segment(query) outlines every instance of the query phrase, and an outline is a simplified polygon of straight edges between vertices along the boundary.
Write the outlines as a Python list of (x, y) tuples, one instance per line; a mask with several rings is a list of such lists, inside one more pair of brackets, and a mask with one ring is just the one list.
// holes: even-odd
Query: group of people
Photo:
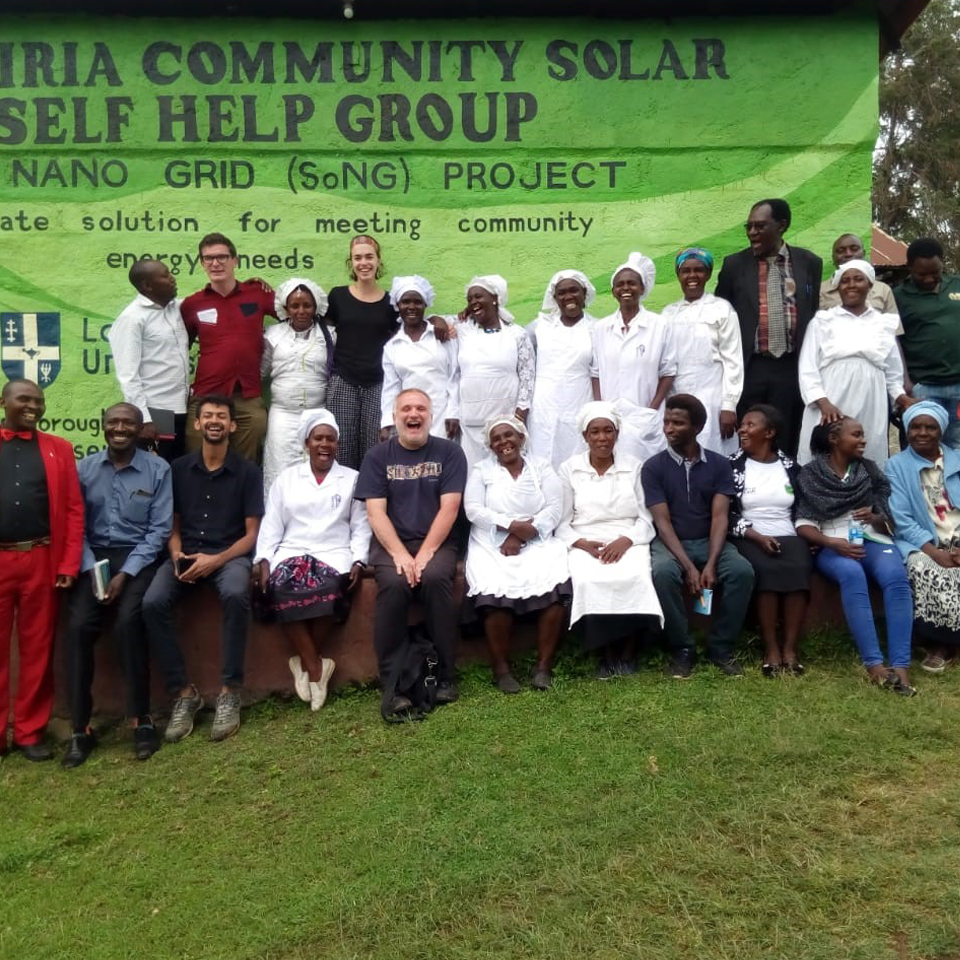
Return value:
[[(510, 634), (516, 617), (537, 618), (537, 655), (530, 685), (549, 689), (554, 654), (568, 622), (596, 655), (599, 678), (633, 673), (638, 643), (662, 632), (671, 677), (688, 678), (698, 658), (689, 625), (689, 600), (711, 619), (705, 657), (729, 676), (742, 673), (733, 650), (755, 593), (765, 676), (805, 673), (799, 650), (813, 567), (838, 584), (851, 633), (872, 680), (904, 696), (915, 693), (908, 673), (914, 628), (923, 637), (928, 671), (946, 669), (960, 628), (960, 426), (960, 279), (943, 275), (943, 251), (934, 239), (916, 240), (908, 250), (909, 278), (894, 292), (877, 281), (858, 237), (844, 234), (833, 246), (834, 274), (821, 284), (822, 260), (784, 241), (791, 209), (776, 198), (754, 204), (745, 226), (749, 247), (724, 259), (714, 294), (706, 292), (715, 261), (704, 248), (686, 247), (674, 260), (682, 298), (656, 314), (642, 305), (656, 282), (653, 261), (635, 252), (610, 275), (617, 310), (602, 320), (588, 314), (597, 290), (579, 269), (561, 270), (550, 278), (538, 317), (522, 328), (507, 309), (508, 285), (498, 274), (473, 277), (461, 311), (435, 315), (433, 286), (419, 275), (396, 277), (385, 291), (380, 247), (372, 236), (353, 237), (347, 261), (351, 284), (326, 291), (310, 279), (236, 281), (236, 247), (220, 233), (199, 241), (208, 286), (178, 303), (175, 279), (162, 261), (141, 260), (129, 272), (138, 294), (108, 333), (124, 401), (104, 411), (104, 450), (74, 465), (68, 444), (37, 430), (45, 402), (38, 385), (18, 379), (4, 386), (0, 467), (0, 606), (6, 631), (0, 657), (0, 712), (9, 710), (9, 630), (17, 620), (21, 672), (14, 707), (13, 746), (35, 761), (53, 755), (43, 736), (52, 704), (51, 653), (59, 593), (69, 588), (68, 673), (73, 732), (63, 765), (80, 766), (97, 744), (90, 724), (94, 642), (112, 609), (123, 657), (136, 756), (146, 760), (161, 744), (148, 703), (150, 658), (157, 664), (173, 701), (165, 740), (187, 737), (204, 700), (188, 674), (175, 629), (178, 596), (199, 582), (214, 585), (222, 606), (222, 678), (210, 738), (220, 741), (238, 730), (251, 599), (280, 625), (291, 646), (290, 668), (298, 695), (318, 711), (336, 666), (324, 648), (368, 565), (377, 585), (374, 637), (387, 720), (415, 716), (418, 707), (400, 681), (409, 661), (408, 609), (419, 602), (433, 658), (431, 703), (456, 701), (455, 642), (462, 617), (482, 620), (496, 686), (507, 694), (522, 689), (510, 666)], [(870, 580), (884, 592), (888, 656), (882, 654), (869, 600)], [(902, 416), (908, 447), (888, 460), (890, 412)], [(453, 582), (464, 539), (467, 595), (463, 611), (454, 604)], [(188, 350), (200, 346), (192, 386)]]

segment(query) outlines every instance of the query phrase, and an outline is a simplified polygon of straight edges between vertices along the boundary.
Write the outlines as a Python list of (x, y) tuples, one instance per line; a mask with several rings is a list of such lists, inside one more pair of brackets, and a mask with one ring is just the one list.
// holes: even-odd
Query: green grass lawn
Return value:
[(479, 667), (466, 673), (460, 702), (415, 725), (387, 726), (379, 719), (375, 691), (343, 691), (316, 716), (298, 701), (271, 701), (246, 711), (239, 736), (221, 745), (208, 743), (209, 713), (190, 739), (141, 764), (133, 761), (128, 732), (114, 727), (86, 766), (72, 772), (11, 757), (0, 763), (0, 958), (52, 958), (270, 958), (276, 960), (547, 958), (746, 960), (928, 960), (960, 957), (960, 669), (935, 679), (916, 672), (921, 695), (910, 701), (868, 686), (843, 640), (808, 644), (806, 677), (765, 680), (754, 665), (740, 681), (701, 667), (687, 683), (667, 680), (652, 665), (635, 678), (595, 682), (582, 661), (563, 659), (554, 692), (504, 697)]

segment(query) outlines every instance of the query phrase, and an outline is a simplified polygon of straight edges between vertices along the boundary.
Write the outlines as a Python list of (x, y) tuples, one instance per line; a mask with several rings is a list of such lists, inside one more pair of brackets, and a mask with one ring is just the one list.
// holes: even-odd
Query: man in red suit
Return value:
[(4, 385), (0, 402), (4, 415), (0, 431), (0, 718), (3, 724), (0, 755), (7, 754), (6, 729), (10, 704), (10, 642), (13, 623), (16, 618), (19, 655), (19, 679), (14, 705), (13, 747), (33, 762), (52, 759), (52, 750), (43, 740), (53, 701), (52, 654), (59, 602), (58, 591), (71, 587), (79, 572), (84, 528), (83, 507), (73, 449), (65, 440), (36, 430), (45, 410), (44, 396), (37, 384), (27, 380), (11, 380)]

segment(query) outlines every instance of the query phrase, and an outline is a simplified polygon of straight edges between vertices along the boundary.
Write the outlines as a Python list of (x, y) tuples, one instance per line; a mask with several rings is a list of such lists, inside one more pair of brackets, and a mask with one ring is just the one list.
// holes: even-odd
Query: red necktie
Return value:
[(0, 438), (4, 441), (10, 441), (15, 438), (19, 438), (28, 441), (33, 439), (34, 434), (30, 431), (15, 431), (5, 428), (0, 428)]

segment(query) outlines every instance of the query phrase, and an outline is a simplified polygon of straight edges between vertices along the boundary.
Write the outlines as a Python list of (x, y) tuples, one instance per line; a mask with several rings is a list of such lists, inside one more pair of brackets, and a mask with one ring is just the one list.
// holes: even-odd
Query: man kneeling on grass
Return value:
[(244, 676), (244, 661), (249, 619), (251, 559), (264, 509), (261, 471), (255, 464), (229, 449), (229, 438), (237, 426), (232, 397), (210, 396), (199, 399), (195, 427), (202, 435), (201, 449), (178, 459), (172, 465), (174, 506), (173, 529), (168, 545), (169, 557), (157, 572), (143, 600), (143, 613), (153, 649), (164, 674), (167, 690), (176, 697), (164, 739), (175, 743), (191, 733), (195, 716), (204, 704), (198, 689), (188, 682), (183, 656), (176, 639), (175, 606), (181, 591), (207, 581), (215, 587), (223, 610), (222, 646), (222, 685), (209, 738), (220, 741), (235, 733), (240, 727), (240, 691)]
[[(651, 513), (658, 535), (651, 547), (653, 581), (663, 609), (665, 634), (670, 658), (667, 673), (677, 679), (689, 678), (695, 661), (695, 646), (691, 637), (683, 593), (684, 587), (700, 598), (703, 611), (712, 614), (707, 651), (708, 659), (729, 677), (743, 674), (733, 655), (733, 646), (740, 632), (750, 601), (754, 579), (753, 568), (726, 539), (730, 498), (735, 492), (731, 463), (723, 455), (700, 447), (696, 438), (707, 420), (704, 405), (693, 395), (678, 394), (666, 400), (663, 428), (669, 447), (644, 463), (641, 476), (646, 504)], [(721, 592), (713, 598), (714, 587)]]

